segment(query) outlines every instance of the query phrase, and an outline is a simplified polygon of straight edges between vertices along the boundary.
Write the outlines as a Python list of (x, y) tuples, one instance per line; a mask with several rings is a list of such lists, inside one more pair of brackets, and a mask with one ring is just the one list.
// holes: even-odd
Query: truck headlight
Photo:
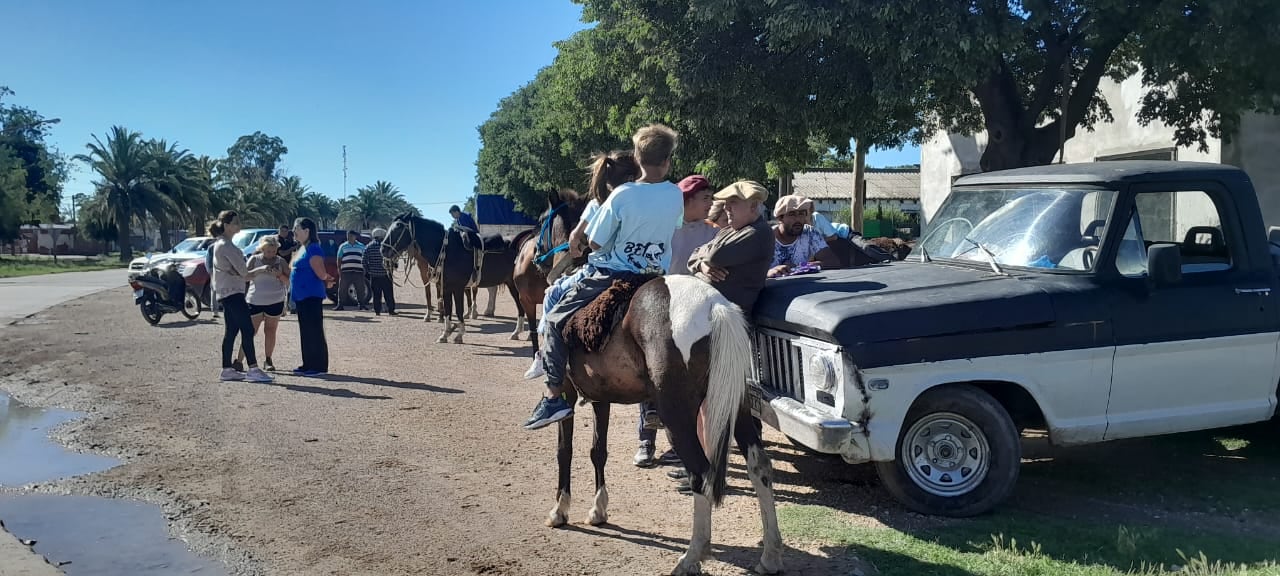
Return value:
[(839, 371), (837, 367), (837, 360), (830, 352), (822, 351), (813, 351), (809, 355), (805, 377), (806, 383), (813, 385), (816, 390), (834, 395), (839, 385)]

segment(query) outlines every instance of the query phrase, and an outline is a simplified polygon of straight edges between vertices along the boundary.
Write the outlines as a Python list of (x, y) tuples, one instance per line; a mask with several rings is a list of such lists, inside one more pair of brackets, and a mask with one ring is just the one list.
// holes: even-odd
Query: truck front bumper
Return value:
[(790, 397), (777, 395), (756, 385), (748, 385), (748, 394), (754, 415), (795, 441), (818, 452), (839, 455), (848, 463), (855, 464), (871, 461), (870, 450), (865, 428), (859, 423), (823, 414)]

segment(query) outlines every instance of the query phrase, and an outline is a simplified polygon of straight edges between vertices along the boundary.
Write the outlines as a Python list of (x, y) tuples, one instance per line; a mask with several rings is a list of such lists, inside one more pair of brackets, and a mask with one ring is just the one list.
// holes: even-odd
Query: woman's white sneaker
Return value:
[(255, 383), (270, 383), (274, 381), (273, 377), (257, 367), (251, 367), (245, 376), (245, 381)]
[(222, 370), (220, 378), (221, 381), (243, 381), (246, 375), (232, 368), (228, 367), (223, 369)]

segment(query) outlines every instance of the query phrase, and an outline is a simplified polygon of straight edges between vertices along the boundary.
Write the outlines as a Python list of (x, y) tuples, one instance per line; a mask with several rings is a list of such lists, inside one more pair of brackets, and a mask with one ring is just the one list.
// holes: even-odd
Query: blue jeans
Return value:
[(539, 321), (537, 332), (545, 336), (547, 328), (547, 315), (571, 288), (592, 272), (593, 268), (589, 265), (584, 265), (572, 274), (560, 276), (546, 291), (543, 304), (543, 315)]

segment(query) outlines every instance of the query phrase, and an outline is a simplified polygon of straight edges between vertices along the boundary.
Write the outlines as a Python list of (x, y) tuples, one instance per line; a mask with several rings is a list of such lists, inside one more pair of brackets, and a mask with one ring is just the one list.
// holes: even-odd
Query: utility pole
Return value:
[(865, 174), (865, 159), (869, 146), (864, 145), (859, 139), (855, 144), (854, 188), (851, 209), (851, 229), (861, 234), (863, 232), (866, 197)]
[(343, 163), (342, 167), (343, 175), (343, 198), (347, 197), (347, 177), (348, 173), (347, 164), (347, 156), (346, 147), (344, 144), (342, 147), (342, 155)]

